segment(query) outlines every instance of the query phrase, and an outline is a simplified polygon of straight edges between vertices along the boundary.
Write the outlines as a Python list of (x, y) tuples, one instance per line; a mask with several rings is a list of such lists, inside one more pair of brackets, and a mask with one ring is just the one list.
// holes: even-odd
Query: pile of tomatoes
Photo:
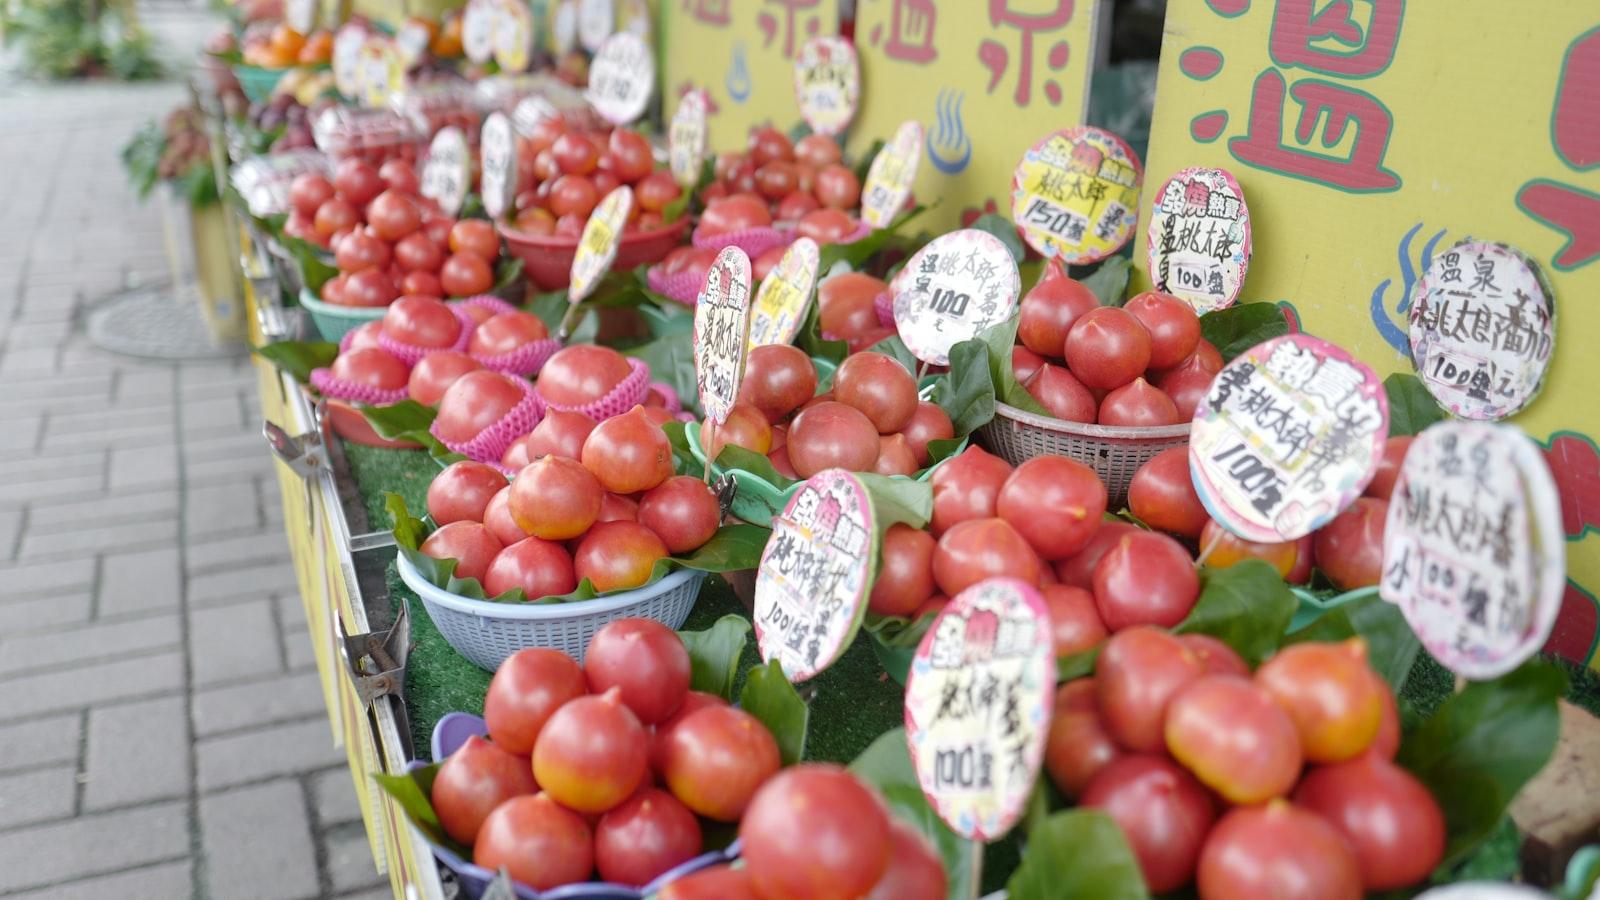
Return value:
[(1051, 260), (1039, 282), (1023, 297), (1012, 361), (1013, 372), (1030, 394), (1056, 419), (1121, 427), (1155, 427), (1189, 422), (1223, 362), (1215, 347), (1201, 337), (1200, 323), (1192, 307), (1177, 297), (1154, 290), (1137, 295), (1121, 307), (1103, 307), (1089, 288), (1067, 276), (1059, 261)]
[(681, 188), (667, 170), (657, 170), (649, 141), (637, 132), (621, 127), (607, 131), (577, 126), (561, 116), (544, 118), (517, 142), (518, 190), (514, 201), (515, 228), (533, 235), (553, 235), (577, 239), (595, 205), (615, 188), (624, 184), (632, 186), (635, 200), (627, 224), (626, 231), (650, 231), (663, 226), (663, 210), (683, 193)]
[[(715, 180), (701, 194), (709, 209), (723, 199), (738, 196), (754, 201), (749, 212), (765, 221), (751, 223), (763, 225), (779, 222), (794, 224), (799, 234), (829, 244), (856, 227), (848, 213), (858, 207), (862, 186), (854, 171), (843, 163), (841, 147), (833, 138), (816, 133), (793, 143), (784, 133), (768, 126), (751, 130), (745, 152), (718, 154), (715, 164)], [(728, 227), (713, 218), (712, 228)], [(754, 205), (761, 205), (764, 215), (754, 213)]]
[(326, 65), (332, 60), (333, 33), (322, 28), (308, 35), (296, 31), (284, 23), (270, 24), (264, 22), (254, 24), (247, 28), (241, 42), (241, 58), (246, 65), (272, 69), (287, 68), (299, 65)]
[(1296, 644), (1283, 649), (1253, 672), (1227, 645), (1202, 635), (1174, 635), (1157, 627), (1139, 626), (1111, 636), (1098, 658), (1096, 674), (1059, 687), (1046, 752), (1046, 769), (1056, 786), (1082, 806), (1103, 810), (1121, 827), (1152, 893), (1168, 892), (1197, 880), (1201, 898), (1295, 896), (1350, 898), (1413, 884), (1427, 877), (1443, 856), (1446, 838), (1442, 811), (1424, 785), (1392, 761), (1400, 743), (1399, 715), (1389, 686), (1367, 665), (1364, 641)]
[[(408, 294), (391, 302), (382, 319), (362, 324), (348, 335), (342, 350), (330, 368), (342, 379), (385, 392), (405, 390), (409, 398), (425, 405), (438, 405), (448, 388), (463, 375), (486, 368), (525, 345), (548, 338), (548, 327), (535, 315), (518, 309), (496, 312), (487, 307), (465, 306), (465, 320), (438, 298)], [(413, 367), (385, 348), (385, 341), (408, 348), (421, 356)], [(445, 349), (462, 345), (462, 331), (468, 332), (463, 350)]]
[(475, 219), (453, 220), (417, 194), (417, 174), (410, 164), (393, 159), (376, 169), (361, 160), (350, 159), (340, 163), (331, 181), (316, 172), (296, 176), (290, 187), (290, 213), (284, 232), (333, 250), (339, 273), (323, 284), (320, 298), (331, 304), (364, 307), (384, 307), (401, 295), (469, 297), (487, 292), (494, 285), (494, 264), (500, 254), (500, 239), (490, 222)]

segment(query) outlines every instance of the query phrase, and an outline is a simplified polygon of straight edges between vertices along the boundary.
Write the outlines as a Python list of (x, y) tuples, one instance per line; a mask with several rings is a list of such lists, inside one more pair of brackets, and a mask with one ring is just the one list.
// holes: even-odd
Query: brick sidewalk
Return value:
[(128, 189), (116, 154), (131, 131), (184, 96), (171, 85), (0, 86), (0, 415), (0, 897), (283, 898), (389, 895), (373, 866), (342, 751), (333, 747), (282, 527), (276, 482), (261, 438), (253, 372), (245, 359), (174, 364), (141, 362), (104, 353), (83, 339), (79, 320), (85, 307), (128, 283), (165, 280), (167, 270), (158, 203), (141, 206)]

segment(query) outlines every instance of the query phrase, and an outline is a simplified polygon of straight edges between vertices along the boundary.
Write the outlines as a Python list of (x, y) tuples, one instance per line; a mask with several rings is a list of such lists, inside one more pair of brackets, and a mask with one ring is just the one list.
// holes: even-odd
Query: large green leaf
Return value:
[(904, 523), (916, 528), (923, 528), (932, 516), (932, 487), (928, 482), (885, 476), (869, 473), (855, 473), (866, 489), (873, 509), (875, 523), (880, 534), (893, 524)]
[(884, 797), (893, 815), (921, 831), (939, 851), (947, 878), (947, 895), (950, 900), (971, 900), (977, 893), (982, 845), (959, 836), (940, 820), (923, 795), (911, 763), (904, 728), (896, 728), (881, 735), (848, 766), (851, 772), (861, 779), (875, 786)]
[(1115, 256), (1103, 261), (1093, 273), (1081, 279), (1082, 283), (1094, 293), (1102, 306), (1122, 306), (1125, 301), (1125, 294), (1131, 273), (1131, 265), (1125, 257)]
[(751, 623), (741, 616), (730, 614), (720, 618), (709, 628), (699, 631), (678, 631), (688, 651), (691, 663), (691, 689), (717, 695), (731, 701), (739, 662), (751, 630)]
[(1389, 406), (1389, 436), (1406, 436), (1418, 434), (1429, 426), (1448, 417), (1446, 413), (1416, 376), (1408, 373), (1392, 373), (1383, 382)]
[(455, 841), (445, 832), (431, 803), (431, 791), (434, 780), (442, 763), (438, 762), (407, 772), (396, 774), (373, 773), (372, 777), (380, 787), (397, 802), (407, 817), (430, 841), (450, 849), (463, 859), (471, 859), (471, 850)]
[(703, 464), (690, 448), (686, 428), (687, 423), (680, 421), (670, 421), (661, 425), (673, 449), (675, 470), (679, 474), (688, 474), (698, 477), (703, 474)]
[(1200, 316), (1202, 337), (1216, 347), (1225, 363), (1250, 348), (1269, 339), (1287, 334), (1290, 329), (1282, 311), (1276, 304), (1263, 302), (1241, 304)]
[(914, 376), (922, 365), (921, 361), (914, 355), (897, 334), (890, 336), (868, 348), (868, 352), (875, 352), (895, 358), (899, 362)]
[[(824, 340), (820, 334), (820, 322), (819, 303), (808, 304), (805, 320), (798, 333), (795, 342), (796, 346), (813, 358), (825, 360), (836, 364), (842, 361), (849, 353), (848, 342), (840, 340)], [(819, 268), (819, 272), (826, 272), (826, 269)]]
[(1554, 664), (1536, 659), (1497, 679), (1470, 684), (1444, 702), (1437, 712), (1404, 738), (1396, 760), (1418, 777), (1437, 799), (1446, 819), (1448, 842), (1442, 866), (1448, 867), (1463, 858), (1494, 830), (1515, 794), (1544, 766), (1554, 752), (1560, 729), (1558, 702), (1569, 684), (1566, 674)]
[(1067, 897), (1101, 900), (1148, 900), (1149, 896), (1137, 862), (1119, 826), (1103, 811), (1085, 809), (1072, 809), (1053, 814), (1029, 832), (1027, 845), (1018, 868), (1007, 883), (1009, 900), (1050, 900)]
[(1194, 632), (1211, 635), (1224, 641), (1253, 666), (1268, 658), (1277, 648), (1298, 605), (1297, 600), (1277, 572), (1265, 562), (1251, 559), (1226, 568), (1205, 568), (1201, 569), (1202, 591), (1194, 609), (1174, 630), (1180, 633)]
[(999, 402), (1040, 415), (1049, 415), (1048, 411), (1017, 381), (1011, 365), (1012, 349), (1015, 345), (1019, 316), (1012, 317), (981, 331), (977, 337), (986, 347), (991, 382), (995, 389), (995, 397)]
[(798, 481), (783, 475), (776, 470), (767, 456), (733, 444), (728, 444), (720, 451), (715, 463), (720, 470), (740, 469), (759, 477), (780, 490), (785, 490)]
[(300, 271), (302, 282), (308, 290), (315, 294), (319, 294), (323, 285), (338, 273), (337, 268), (327, 261), (326, 257), (331, 258), (328, 251), (306, 240), (280, 233), (276, 238), (288, 253)]
[(776, 739), (783, 766), (795, 765), (804, 758), (805, 742), (810, 709), (785, 676), (778, 660), (773, 660), (765, 665), (752, 668), (748, 673), (739, 700), (740, 707), (763, 723)]
[(1010, 253), (1015, 263), (1019, 264), (1025, 259), (1027, 250), (1015, 226), (1009, 218), (993, 213), (987, 213), (975, 219), (970, 228), (991, 234), (1001, 241)]
[(433, 408), (409, 399), (392, 404), (365, 408), (364, 416), (380, 437), (391, 440), (397, 440), (418, 431), (426, 432), (436, 418), (437, 413)]
[(666, 383), (676, 391), (685, 408), (691, 411), (698, 411), (698, 402), (692, 336), (691, 332), (680, 332), (662, 336), (642, 345), (624, 351), (625, 355), (641, 359), (650, 366), (652, 381)]
[(756, 568), (771, 533), (770, 529), (758, 525), (741, 523), (721, 526), (710, 540), (688, 555), (672, 558), (683, 567), (716, 574)]
[(270, 362), (280, 370), (286, 372), (302, 384), (308, 383), (311, 370), (330, 366), (339, 353), (338, 343), (329, 342), (278, 341), (254, 348), (254, 353)]
[(1286, 645), (1310, 641), (1337, 641), (1360, 635), (1367, 642), (1367, 659), (1372, 668), (1385, 678), (1397, 694), (1403, 686), (1420, 650), (1420, 644), (1398, 607), (1383, 600), (1375, 594), (1333, 607), (1310, 624), (1287, 635), (1282, 642)]
[(949, 371), (939, 378), (933, 399), (950, 418), (957, 439), (964, 437), (991, 420), (995, 413), (995, 390), (988, 363), (988, 347), (980, 340), (967, 340), (954, 345), (951, 350)]

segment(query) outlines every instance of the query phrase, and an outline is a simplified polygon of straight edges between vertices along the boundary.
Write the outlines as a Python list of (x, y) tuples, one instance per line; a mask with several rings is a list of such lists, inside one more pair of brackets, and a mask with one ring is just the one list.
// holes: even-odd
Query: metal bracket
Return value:
[(731, 506), (738, 489), (738, 481), (728, 474), (719, 476), (711, 481), (710, 487), (718, 501), (722, 517), (726, 518), (729, 514)]
[(291, 437), (283, 428), (268, 420), (263, 420), (262, 431), (271, 451), (278, 459), (303, 478), (309, 480), (321, 472), (327, 470), (329, 462), (320, 432), (314, 431)]
[(401, 603), (394, 623), (386, 632), (346, 635), (341, 617), (334, 614), (334, 625), (346, 673), (358, 698), (364, 706), (369, 706), (383, 696), (393, 696), (397, 701), (394, 708), (402, 735), (410, 733), (404, 703), (405, 670), (412, 645), (408, 608)]

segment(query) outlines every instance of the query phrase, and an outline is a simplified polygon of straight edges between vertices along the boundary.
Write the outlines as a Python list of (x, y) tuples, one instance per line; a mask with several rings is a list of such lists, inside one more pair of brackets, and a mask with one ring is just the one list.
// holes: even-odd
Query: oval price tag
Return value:
[(367, 35), (365, 28), (355, 23), (347, 23), (339, 28), (335, 37), (332, 56), (332, 64), (336, 90), (343, 96), (351, 100), (356, 100), (362, 96), (363, 81), (361, 54)]
[(571, 52), (577, 46), (578, 36), (578, 7), (577, 0), (561, 0), (554, 10), (551, 30), (554, 53), (559, 56)]
[(1142, 171), (1141, 163), (1124, 140), (1101, 128), (1081, 126), (1060, 130), (1044, 137), (1025, 152), (1014, 173), (1012, 191), (1012, 216), (1029, 245), (1048, 258), (1058, 256), (1068, 264), (1090, 263), (1116, 254), (1130, 239), (1138, 213)]
[(616, 257), (622, 234), (633, 205), (634, 197), (632, 189), (627, 185), (622, 185), (610, 191), (593, 210), (583, 229), (570, 271), (569, 288), (569, 302), (575, 304), (588, 297), (600, 279), (610, 268)]
[(870, 166), (862, 192), (861, 218), (870, 228), (879, 229), (887, 227), (905, 204), (915, 180), (921, 156), (923, 129), (918, 121), (906, 121), (898, 128), (892, 140), (882, 148)]
[(404, 66), (408, 69), (417, 64), (429, 50), (432, 36), (426, 23), (412, 18), (401, 26), (395, 37), (395, 42)]
[(637, 119), (644, 111), (654, 88), (655, 70), (653, 54), (648, 46), (635, 34), (624, 32), (610, 35), (600, 47), (591, 64), (587, 95), (590, 102), (604, 118), (616, 125), (626, 125)]
[(1409, 336), (1416, 372), (1438, 402), (1458, 417), (1476, 420), (1500, 420), (1516, 414), (1531, 402), (1542, 387), (1553, 350), (1556, 315), (1551, 296), (1535, 264), (1515, 249), (1495, 242), (1462, 241), (1434, 258), (1416, 287), (1410, 312)]
[(431, 142), (421, 175), (420, 192), (423, 196), (434, 200), (445, 214), (453, 217), (458, 214), (470, 189), (472, 160), (470, 148), (463, 132), (457, 126), (446, 126), (439, 131)]
[(1547, 641), (1559, 611), (1566, 581), (1563, 526), (1557, 488), (1538, 445), (1514, 426), (1446, 420), (1429, 427), (1411, 444), (1390, 501), (1384, 539), (1382, 598), (1398, 605), (1425, 648), (1454, 672), (1471, 679), (1490, 679), (1509, 672), (1537, 652)]
[(683, 95), (672, 118), (669, 129), (669, 166), (676, 181), (684, 188), (691, 188), (697, 183), (707, 151), (707, 109), (706, 96), (696, 88)]
[(288, 0), (285, 12), (285, 20), (291, 29), (302, 35), (308, 35), (315, 29), (316, 24), (319, 0)]
[(383, 35), (373, 35), (364, 42), (360, 50), (361, 86), (361, 99), (366, 106), (376, 108), (386, 106), (390, 96), (403, 86), (405, 74), (404, 63), (392, 40)]
[(849, 125), (857, 111), (860, 89), (860, 75), (858, 58), (853, 44), (842, 37), (817, 37), (807, 41), (797, 54), (794, 69), (794, 85), (797, 101), (802, 117), (816, 133), (832, 136), (842, 133)]
[(698, 398), (707, 419), (716, 424), (722, 424), (736, 401), (746, 362), (750, 317), (750, 292), (751, 270), (749, 258), (742, 249), (732, 245), (721, 251), (708, 271), (706, 283), (696, 302), (692, 335)]
[(907, 676), (904, 714), (908, 747), (924, 795), (943, 821), (964, 838), (982, 841), (996, 840), (1015, 826), (1038, 776), (1048, 734), (1055, 683), (1055, 666), (1045, 603), (1037, 588), (1014, 578), (989, 578), (960, 592), (940, 614), (919, 645)]
[(803, 682), (822, 672), (842, 654), (858, 630), (865, 612), (872, 563), (878, 552), (878, 539), (868, 492), (855, 476), (837, 468), (817, 473), (800, 486), (774, 524), (758, 567), (754, 592), (753, 616), (757, 640), (763, 662), (777, 659), (791, 682)]
[(480, 185), (484, 207), (492, 219), (499, 219), (508, 211), (514, 198), (518, 180), (515, 136), (509, 120), (503, 113), (495, 112), (486, 117), (481, 129), (479, 142), (481, 170)]
[(812, 295), (820, 262), (820, 249), (811, 238), (801, 237), (791, 244), (762, 283), (752, 308), (749, 341), (750, 348), (772, 344), (787, 344), (793, 341), (804, 320)]
[(950, 348), (993, 324), (1008, 318), (1016, 307), (1021, 285), (1017, 264), (1006, 246), (996, 236), (977, 229), (962, 229), (936, 238), (916, 253), (891, 282), (896, 326), (902, 340), (917, 358), (932, 365), (948, 365)]
[(498, 27), (499, 5), (495, 0), (469, 0), (462, 14), (462, 45), (465, 56), (472, 62), (481, 64), (489, 61), (493, 56), (495, 44), (495, 33)]
[(1224, 169), (1186, 168), (1173, 175), (1157, 193), (1147, 232), (1147, 255), (1149, 271), (1155, 288), (1187, 301), (1200, 314), (1232, 306), (1239, 295), (1252, 251), (1250, 215), (1241, 189), (1233, 175)]
[(1298, 539), (1324, 525), (1361, 495), (1381, 457), (1388, 426), (1388, 401), (1379, 379), (1370, 369), (1334, 345), (1303, 334), (1290, 334), (1263, 342), (1235, 358), (1219, 372), (1197, 410), (1190, 433), (1189, 460), (1194, 486), (1209, 514), (1231, 532), (1250, 541), (1273, 543)]
[(492, 55), (502, 69), (509, 72), (524, 72), (531, 62), (534, 25), (530, 8), (521, 0), (500, 0), (494, 33)]
[(615, 11), (612, 0), (579, 0), (577, 20), (577, 32), (578, 38), (583, 47), (592, 53), (598, 52), (605, 39), (615, 31)]

